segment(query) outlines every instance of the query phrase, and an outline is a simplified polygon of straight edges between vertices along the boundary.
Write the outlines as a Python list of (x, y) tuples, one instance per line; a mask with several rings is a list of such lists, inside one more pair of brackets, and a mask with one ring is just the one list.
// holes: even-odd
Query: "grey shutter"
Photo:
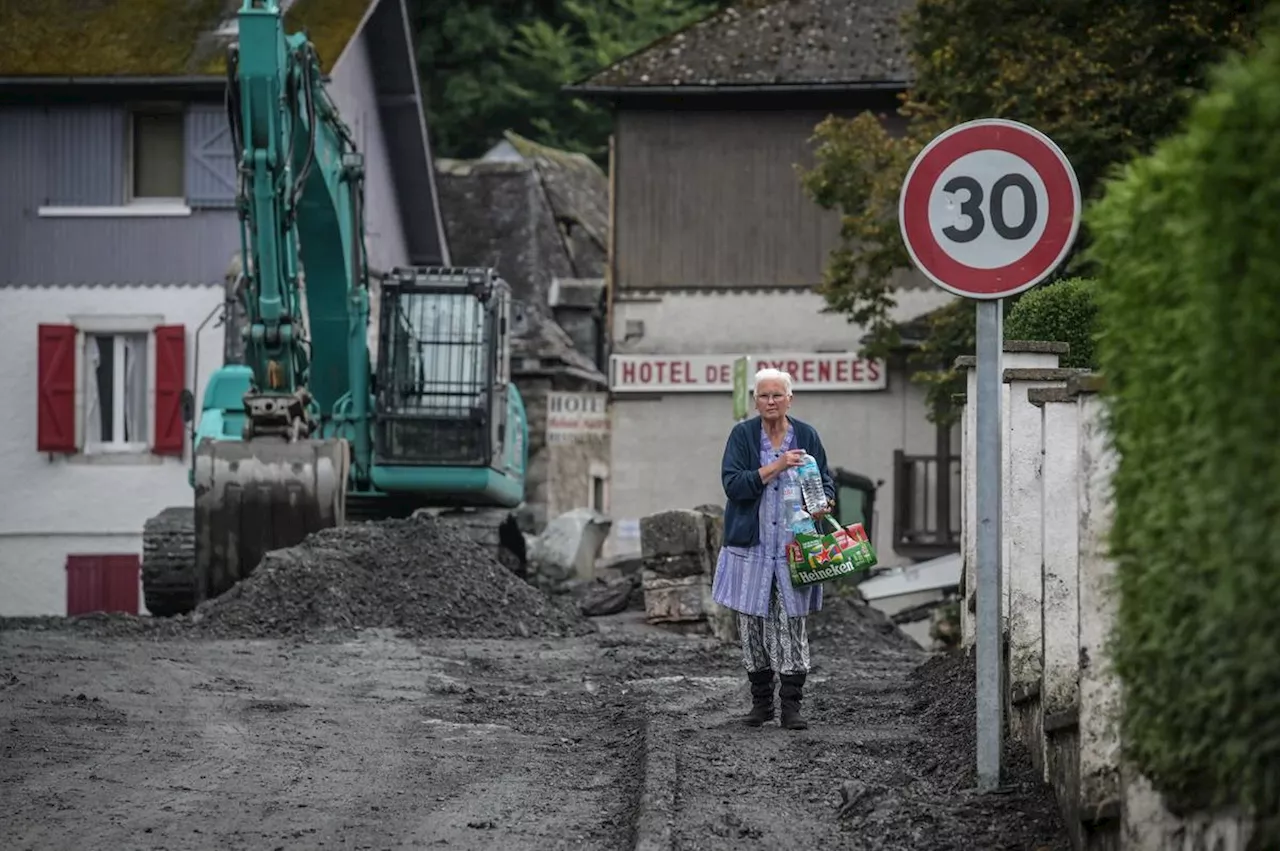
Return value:
[(51, 206), (116, 206), (125, 203), (126, 145), (125, 113), (122, 109), (102, 106), (59, 106), (47, 108), (46, 138), (47, 142), (45, 158), (48, 196), (45, 203)]
[(236, 163), (226, 111), (224, 105), (190, 105), (186, 117), (186, 140), (187, 160), (185, 169), (187, 202), (191, 207), (226, 208), (234, 206), (236, 190)]

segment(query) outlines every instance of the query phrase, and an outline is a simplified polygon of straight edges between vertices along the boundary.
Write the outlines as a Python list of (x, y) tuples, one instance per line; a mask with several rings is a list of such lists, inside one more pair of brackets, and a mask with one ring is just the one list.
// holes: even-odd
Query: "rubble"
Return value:
[[(923, 738), (912, 746), (916, 759), (927, 767), (927, 773), (934, 778), (940, 795), (951, 795), (972, 789), (976, 781), (976, 692), (975, 657), (971, 654), (955, 652), (934, 655), (910, 673), (911, 712), (918, 720)], [(1014, 805), (991, 812), (991, 826), (1006, 838), (1006, 847), (1070, 849), (1063, 823), (1052, 790), (1034, 768), (1027, 748), (1012, 736), (1005, 736), (1001, 770), (1002, 797), (1009, 799)]]
[(612, 526), (612, 521), (607, 517), (589, 508), (578, 508), (553, 518), (541, 533), (532, 539), (529, 549), (529, 581), (537, 587), (554, 594), (565, 593), (571, 589), (575, 581), (586, 580), (593, 576), (595, 563)]
[(916, 653), (922, 652), (920, 645), (906, 633), (887, 615), (867, 602), (854, 584), (848, 583), (827, 583), (825, 590), (822, 609), (808, 618), (807, 628), (810, 640), (820, 644), (836, 644), (860, 651), (877, 648)]
[(607, 581), (600, 581), (585, 588), (579, 601), (579, 609), (586, 617), (597, 617), (619, 613), (629, 608), (639, 586), (638, 577), (633, 575)]
[(543, 635), (581, 634), (589, 629), (571, 609), (549, 599), (519, 579), (451, 526), (431, 518), (359, 524), (322, 531), (295, 547), (269, 553), (252, 576), (221, 597), (201, 605), (191, 618), (198, 632), (240, 637), (276, 637), (315, 632), (373, 627), (397, 628), (408, 637), (507, 637)]
[(703, 606), (703, 585), (710, 586), (711, 574), (706, 547), (706, 517), (697, 511), (680, 509), (644, 516), (640, 521), (641, 552), (642, 556), (641, 579), (648, 622), (658, 624), (695, 623), (705, 621)]
[(707, 531), (703, 513), (693, 510), (672, 510), (646, 516), (640, 520), (641, 551), (643, 559), (651, 563), (659, 559), (684, 556), (691, 554), (704, 556), (707, 548)]
[(313, 637), (324, 634), (348, 634), (363, 628), (390, 628), (409, 638), (502, 638), (581, 635), (595, 630), (569, 603), (553, 600), (512, 573), (452, 525), (427, 516), (412, 519), (353, 524), (316, 533), (297, 546), (269, 553), (250, 577), (216, 599), (205, 602), (187, 619), (190, 631), (206, 637), (231, 638)]

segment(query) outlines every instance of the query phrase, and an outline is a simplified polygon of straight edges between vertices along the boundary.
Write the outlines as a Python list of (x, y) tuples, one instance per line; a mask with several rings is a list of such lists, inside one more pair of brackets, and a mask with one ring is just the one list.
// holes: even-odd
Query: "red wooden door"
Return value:
[(139, 591), (140, 557), (135, 554), (74, 554), (67, 556), (67, 615), (72, 616), (97, 612), (137, 614), (139, 610)]

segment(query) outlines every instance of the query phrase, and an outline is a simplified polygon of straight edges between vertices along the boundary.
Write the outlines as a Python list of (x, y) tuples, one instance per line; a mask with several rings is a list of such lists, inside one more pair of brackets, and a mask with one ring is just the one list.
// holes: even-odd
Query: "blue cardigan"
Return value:
[[(727, 500), (725, 508), (723, 544), (731, 546), (748, 547), (759, 544), (759, 501), (766, 487), (760, 476), (760, 449), (763, 425), (760, 416), (735, 424), (728, 437), (722, 461), (722, 481)], [(829, 499), (835, 499), (835, 486), (829, 470), (825, 450), (816, 430), (807, 423), (787, 416), (795, 434), (795, 448), (803, 449), (814, 457), (822, 474), (824, 489)]]

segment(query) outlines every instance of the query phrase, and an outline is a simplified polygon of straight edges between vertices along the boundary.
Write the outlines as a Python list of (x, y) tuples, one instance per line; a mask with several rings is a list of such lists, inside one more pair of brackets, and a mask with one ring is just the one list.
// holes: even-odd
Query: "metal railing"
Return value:
[[(894, 494), (893, 547), (900, 555), (915, 559), (926, 559), (960, 551), (960, 513), (961, 495), (960, 456), (912, 455), (898, 449), (894, 454)], [(940, 485), (939, 469), (945, 471)]]

